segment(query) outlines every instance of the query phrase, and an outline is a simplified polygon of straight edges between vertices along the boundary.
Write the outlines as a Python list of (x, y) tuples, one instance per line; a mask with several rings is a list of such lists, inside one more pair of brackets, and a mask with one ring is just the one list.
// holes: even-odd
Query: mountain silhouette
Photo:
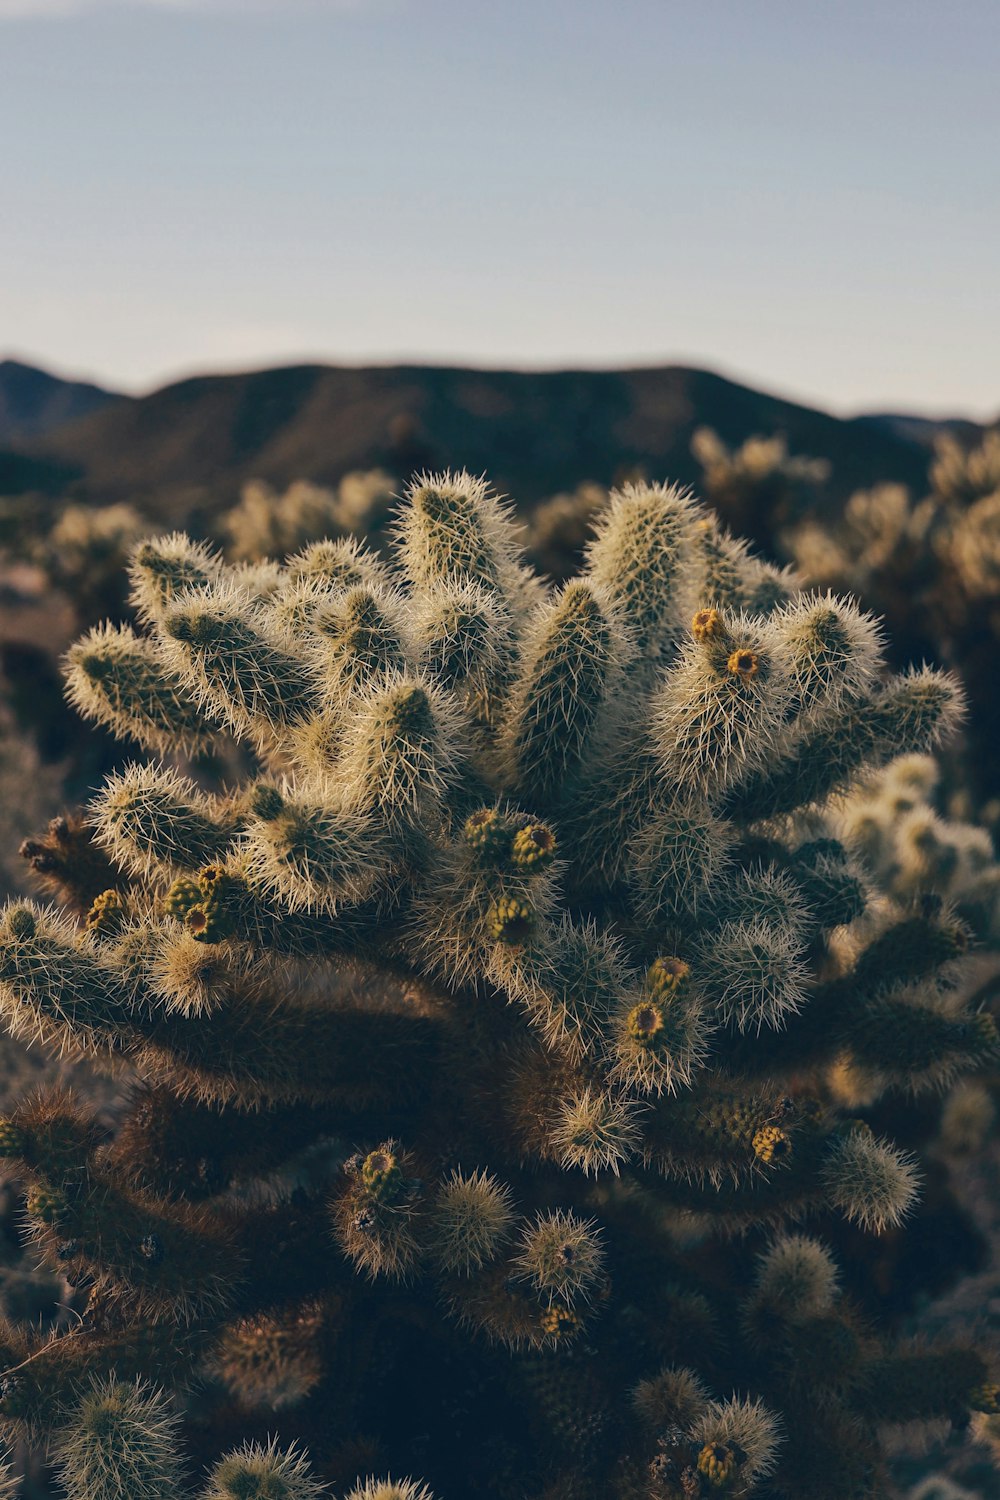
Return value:
[[(708, 424), (730, 445), (753, 435), (784, 434), (791, 452), (829, 459), (833, 473), (827, 496), (834, 505), (857, 487), (895, 479), (919, 490), (926, 481), (930, 436), (928, 424), (894, 416), (843, 418), (759, 391), (705, 370), (676, 366), (600, 371), (523, 372), (411, 365), (360, 368), (312, 364), (185, 379), (137, 399), (70, 384), (4, 440), (6, 452), (0, 453), (0, 493), (37, 492), (101, 503), (130, 499), (156, 519), (171, 520), (230, 504), (246, 479), (259, 477), (280, 486), (299, 478), (332, 483), (352, 469), (380, 466), (404, 478), (419, 468), (463, 467), (488, 475), (497, 487), (523, 505), (588, 479), (607, 484), (629, 471), (694, 484), (699, 472), (688, 446), (694, 429)], [(56, 424), (42, 413), (89, 400), (92, 410)], [(8, 382), (26, 389), (31, 385), (23, 365)]]

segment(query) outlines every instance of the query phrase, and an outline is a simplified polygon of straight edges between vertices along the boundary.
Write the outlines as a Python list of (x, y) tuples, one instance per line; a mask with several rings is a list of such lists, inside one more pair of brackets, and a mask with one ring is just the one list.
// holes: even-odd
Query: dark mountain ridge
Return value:
[(96, 504), (128, 498), (167, 519), (191, 506), (230, 502), (246, 478), (261, 477), (281, 486), (300, 476), (331, 483), (351, 469), (380, 465), (402, 476), (422, 466), (461, 466), (486, 474), (520, 502), (528, 503), (587, 479), (607, 483), (627, 470), (693, 483), (699, 473), (689, 450), (692, 432), (709, 424), (730, 444), (755, 434), (783, 433), (791, 451), (830, 460), (834, 501), (860, 485), (895, 479), (919, 488), (926, 478), (927, 444), (889, 424), (863, 417), (844, 419), (749, 388), (708, 371), (672, 366), (606, 371), (519, 372), (408, 365), (359, 368), (305, 365), (187, 379), (140, 398), (119, 398), (30, 442), (7, 443), (12, 452), (0, 456), (0, 492), (34, 488), (51, 495), (68, 493)]
[(34, 440), (55, 429), (123, 399), (117, 394), (91, 383), (65, 379), (17, 359), (0, 359), (0, 443), (20, 443)]

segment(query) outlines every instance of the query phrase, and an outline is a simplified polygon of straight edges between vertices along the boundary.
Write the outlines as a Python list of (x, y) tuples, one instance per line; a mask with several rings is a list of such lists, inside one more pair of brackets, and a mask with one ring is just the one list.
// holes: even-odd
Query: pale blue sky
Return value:
[(195, 369), (227, 369), (313, 357), (347, 361), (406, 359), (537, 366), (690, 361), (841, 411), (875, 407), (996, 415), (1000, 404), (1000, 3), (986, 0), (493, 0), (0, 0), (0, 350), (139, 390)]

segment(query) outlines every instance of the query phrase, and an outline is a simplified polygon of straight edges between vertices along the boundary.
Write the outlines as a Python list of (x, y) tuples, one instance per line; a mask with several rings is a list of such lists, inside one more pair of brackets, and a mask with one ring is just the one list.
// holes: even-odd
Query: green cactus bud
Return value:
[(510, 857), (512, 865), (516, 868), (530, 872), (542, 870), (550, 864), (555, 856), (557, 845), (555, 834), (547, 825), (540, 823), (530, 823), (516, 832), (510, 847)]
[(512, 896), (503, 896), (495, 903), (491, 910), (489, 919), (491, 935), (496, 941), (517, 946), (523, 943), (531, 933), (534, 925), (534, 915), (529, 903)]
[(87, 915), (85, 928), (97, 936), (105, 938), (112, 937), (120, 931), (125, 919), (126, 906), (119, 892), (111, 888), (96, 897)]
[(191, 910), (201, 902), (203, 894), (200, 886), (197, 881), (187, 876), (180, 876), (171, 884), (164, 898), (164, 910), (170, 916), (182, 921)]

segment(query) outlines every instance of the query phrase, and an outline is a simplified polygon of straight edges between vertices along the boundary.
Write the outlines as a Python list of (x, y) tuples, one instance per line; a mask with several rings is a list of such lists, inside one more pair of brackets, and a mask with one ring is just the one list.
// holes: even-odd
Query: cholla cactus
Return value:
[(812, 505), (829, 477), (830, 465), (826, 460), (789, 455), (785, 438), (779, 435), (749, 437), (739, 448), (730, 450), (713, 429), (702, 427), (695, 430), (690, 449), (702, 468), (702, 487), (707, 497), (729, 523), (745, 533), (760, 537), (777, 524), (787, 524)]
[(108, 613), (119, 616), (125, 601), (124, 565), (136, 541), (148, 531), (148, 523), (132, 506), (124, 504), (96, 507), (73, 504), (65, 507), (47, 534), (34, 543), (33, 553), (55, 586), (72, 598), (80, 623), (89, 623)]
[(861, 784), (828, 821), (831, 831), (863, 858), (882, 890), (902, 902), (933, 896), (942, 899), (967, 923), (979, 941), (994, 947), (1000, 942), (1000, 870), (990, 833), (983, 827), (952, 818), (939, 811), (941, 771), (934, 757), (916, 754), (901, 756)]
[(995, 795), (998, 787), (993, 750), (1000, 727), (1000, 713), (994, 688), (996, 655), (1000, 633), (1000, 434), (993, 430), (969, 451), (948, 435), (937, 440), (929, 494), (919, 499), (902, 486), (886, 484), (851, 496), (837, 525), (812, 519), (777, 528), (779, 546), (809, 582), (826, 587), (851, 589), (890, 623), (898, 660), (918, 660), (929, 653), (960, 670), (970, 697), (968, 782), (982, 795)]
[(222, 531), (228, 542), (227, 552), (232, 561), (254, 563), (268, 556), (286, 556), (323, 537), (378, 532), (385, 523), (398, 489), (396, 481), (382, 470), (348, 472), (334, 490), (302, 480), (295, 481), (280, 495), (264, 481), (252, 480), (243, 487), (239, 503), (222, 517)]
[[(197, 1441), (216, 1435), (206, 1496), (312, 1496), (328, 1477), (362, 1500), (474, 1494), (499, 1499), (880, 1495), (879, 1422), (969, 1411), (990, 1377), (975, 1350), (900, 1357), (840, 1292), (832, 1255), (811, 1236), (781, 1237), (785, 1222), (838, 1215), (872, 1235), (904, 1223), (920, 1188), (916, 1163), (859, 1119), (840, 1117), (827, 1074), (845, 1056), (900, 1088), (932, 1086), (995, 1053), (993, 1023), (953, 1001), (966, 931), (949, 910), (869, 901), (868, 883), (845, 843), (816, 829), (821, 810), (903, 752), (926, 753), (960, 717), (958, 686), (929, 669), (882, 681), (879, 630), (846, 599), (798, 592), (675, 487), (631, 485), (610, 499), (580, 578), (550, 593), (524, 568), (508, 514), (483, 481), (447, 474), (418, 479), (401, 509), (392, 569), (346, 542), (322, 542), (251, 575), (178, 536), (142, 545), (133, 562), (134, 601), (147, 633), (95, 632), (66, 661), (71, 695), (84, 712), (155, 755), (114, 775), (90, 803), (89, 826), (113, 873), (98, 902), (73, 889), (74, 850), (90, 883), (95, 859), (66, 836), (59, 883), (85, 920), (22, 900), (7, 906), (0, 925), (0, 1013), (11, 1032), (140, 1080), (114, 1140), (64, 1094), (28, 1098), (0, 1126), (0, 1148), (25, 1192), (27, 1221), (41, 1259), (92, 1290), (82, 1326), (52, 1341), (6, 1326), (0, 1416), (13, 1435), (55, 1436), (65, 1472), (85, 1452), (82, 1375), (132, 1391), (143, 1376), (183, 1394), (206, 1371), (225, 1391), (198, 1397)], [(228, 791), (205, 792), (170, 757), (226, 735), (242, 742), (252, 771)], [(769, 1234), (750, 1285), (738, 1235)]]

